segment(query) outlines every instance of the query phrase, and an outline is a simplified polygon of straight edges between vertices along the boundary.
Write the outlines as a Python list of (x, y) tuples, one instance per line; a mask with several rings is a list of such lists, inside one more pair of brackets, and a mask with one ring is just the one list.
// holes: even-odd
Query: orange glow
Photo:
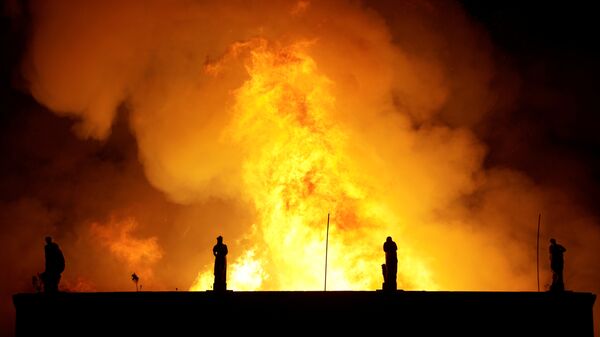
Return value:
[(114, 218), (110, 223), (103, 225), (96, 223), (90, 224), (90, 230), (93, 236), (97, 237), (100, 241), (114, 256), (128, 267), (132, 272), (135, 271), (147, 278), (152, 277), (153, 272), (151, 267), (162, 258), (162, 250), (159, 246), (156, 237), (152, 237), (145, 239), (134, 238), (131, 233), (138, 227), (138, 223), (132, 218), (128, 218), (117, 222)]
[[(327, 290), (372, 290), (382, 288), (383, 241), (391, 235), (398, 246), (398, 287), (405, 290), (537, 291), (536, 241), (538, 213), (542, 213), (540, 240), (540, 287), (545, 291), (551, 278), (547, 252), (548, 238), (555, 237), (566, 246), (565, 281), (569, 290), (600, 292), (597, 249), (600, 245), (600, 221), (588, 198), (588, 190), (576, 190), (590, 171), (569, 155), (526, 152), (537, 147), (537, 136), (552, 135), (543, 129), (557, 123), (510, 124), (543, 110), (522, 111), (530, 106), (520, 93), (530, 87), (496, 47), (479, 20), (465, 12), (460, 1), (373, 1), (351, 0), (163, 1), (28, 1), (14, 27), (26, 30), (14, 56), (21, 56), (13, 79), (36, 100), (21, 129), (8, 122), (7, 143), (31, 174), (21, 175), (21, 163), (14, 161), (17, 181), (7, 176), (10, 197), (3, 202), (3, 222), (7, 224), (7, 257), (27, 251), (30, 260), (8, 259), (21, 274), (8, 280), (17, 290), (17, 281), (31, 276), (25, 265), (44, 267), (39, 243), (31, 239), (51, 234), (62, 247), (68, 263), (61, 284), (72, 289), (106, 291), (135, 290), (130, 274), (137, 272), (146, 291), (205, 290), (213, 287), (213, 240), (221, 234), (229, 248), (227, 276), (229, 290), (322, 290), (324, 285), (326, 225), (330, 213)], [(524, 91), (541, 108), (546, 106), (543, 92)], [(577, 101), (559, 95), (561, 112)]]
[[(36, 100), (60, 116), (73, 116), (78, 136), (100, 139), (117, 148), (127, 144), (135, 149), (122, 155), (128, 160), (90, 166), (68, 195), (77, 196), (82, 215), (70, 220), (79, 232), (88, 235), (87, 209), (94, 218), (113, 212), (134, 218), (140, 225), (96, 224), (95, 235), (65, 242), (65, 251), (77, 251), (87, 263), (72, 263), (68, 270), (94, 282), (98, 289), (120, 289), (132, 286), (128, 277), (134, 268), (145, 281), (150, 273), (156, 280), (143, 289), (210, 289), (212, 282), (212, 243), (221, 234), (229, 248), (228, 286), (235, 290), (296, 290), (323, 289), (326, 221), (330, 212), (328, 289), (375, 289), (381, 287), (382, 244), (389, 234), (398, 244), (398, 286), (404, 289), (487, 290), (519, 291), (536, 289), (535, 222), (540, 211), (548, 216), (542, 242), (551, 235), (563, 238), (567, 246), (598, 246), (597, 221), (568, 198), (511, 167), (487, 167), (487, 145), (480, 133), (494, 128), (492, 115), (511, 104), (512, 75), (500, 83), (491, 44), (455, 4), (397, 1), (392, 12), (381, 13), (361, 1), (174, 1), (41, 2), (33, 15), (36, 23), (23, 65), (29, 91)], [(573, 261), (569, 270), (582, 270), (598, 258), (592, 253)], [(573, 290), (592, 287), (572, 276)], [(110, 196), (97, 205), (96, 194)], [(550, 279), (546, 265), (540, 279)]]
[[(382, 243), (396, 225), (388, 221), (385, 208), (369, 199), (369, 189), (361, 184), (360, 171), (356, 171), (344, 129), (331, 118), (336, 108), (336, 101), (331, 89), (335, 84), (320, 72), (317, 65), (307, 52), (312, 43), (305, 41), (282, 47), (269, 45), (264, 39), (245, 45), (250, 49), (250, 59), (246, 67), (250, 78), (235, 92), (234, 119), (224, 136), (244, 147), (243, 177), (244, 191), (258, 212), (259, 234), (254, 234), (253, 242), (259, 242), (260, 248), (251, 248), (233, 262), (228, 276), (230, 288), (240, 290), (274, 289), (297, 290), (317, 290), (323, 288), (326, 225), (327, 213), (331, 212), (328, 279), (328, 289), (374, 289), (381, 286)], [(436, 289), (425, 263), (403, 249), (400, 272), (411, 277), (406, 281), (426, 289)], [(201, 290), (210, 287), (212, 276), (211, 267), (200, 272), (191, 290)], [(261, 266), (272, 266), (268, 274)], [(217, 69), (220, 65), (211, 65), (209, 72)]]

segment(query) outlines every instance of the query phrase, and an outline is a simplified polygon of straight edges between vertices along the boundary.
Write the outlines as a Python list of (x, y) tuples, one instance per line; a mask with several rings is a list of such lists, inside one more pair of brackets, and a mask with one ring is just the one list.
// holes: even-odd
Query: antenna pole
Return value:
[(536, 255), (537, 275), (537, 285), (538, 293), (540, 290), (539, 271), (539, 246), (540, 228), (541, 214), (540, 212), (538, 216), (537, 235), (537, 246)]
[(324, 287), (324, 291), (328, 290), (327, 289), (327, 269), (328, 251), (328, 241), (329, 225), (330, 215), (328, 212), (327, 223), (326, 242), (326, 247), (325, 266), (325, 274)]

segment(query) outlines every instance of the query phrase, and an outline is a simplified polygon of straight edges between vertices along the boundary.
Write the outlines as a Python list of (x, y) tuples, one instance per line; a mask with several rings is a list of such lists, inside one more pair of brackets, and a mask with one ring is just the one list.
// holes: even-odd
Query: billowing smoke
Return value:
[[(594, 213), (576, 205), (577, 193), (534, 181), (526, 172), (485, 161), (494, 144), (486, 142), (496, 116), (506, 116), (517, 103), (519, 78), (495, 58), (496, 51), (486, 35), (455, 3), (421, 2), (382, 5), (350, 1), (64, 1), (33, 1), (23, 4), (30, 36), (20, 66), (26, 89), (40, 105), (62, 118), (57, 118), (30, 102), (21, 110), (38, 110), (4, 137), (12, 137), (11, 153), (19, 163), (9, 167), (14, 183), (6, 183), (5, 191), (19, 191), (2, 200), (3, 268), (16, 271), (5, 282), (10, 293), (28, 290), (30, 277), (43, 268), (43, 236), (52, 234), (66, 253), (67, 266), (62, 285), (69, 291), (135, 290), (129, 275), (136, 271), (145, 290), (210, 289), (212, 256), (210, 250), (217, 235), (223, 235), (230, 251), (230, 288), (242, 290), (321, 289), (325, 227), (328, 212), (332, 213), (329, 289), (375, 289), (381, 286), (382, 242), (391, 234), (399, 245), (399, 287), (408, 289), (536, 291), (536, 229), (538, 213), (542, 213), (541, 288), (548, 284), (547, 241), (552, 236), (567, 247), (566, 283), (569, 290), (598, 292), (600, 276), (595, 270), (600, 232)], [(8, 299), (6, 292), (1, 299), (5, 309)]]

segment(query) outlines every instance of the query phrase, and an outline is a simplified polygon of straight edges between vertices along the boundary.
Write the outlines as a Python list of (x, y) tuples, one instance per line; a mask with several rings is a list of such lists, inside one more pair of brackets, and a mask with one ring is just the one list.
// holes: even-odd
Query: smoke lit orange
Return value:
[[(514, 149), (522, 149), (529, 138), (495, 129), (497, 120), (505, 127), (517, 114), (505, 111), (517, 100), (520, 83), (503, 56), (498, 58), (487, 34), (465, 14), (462, 2), (426, 1), (163, 1), (43, 1), (26, 1), (24, 55), (21, 74), (40, 111), (28, 126), (29, 134), (7, 127), (6, 142), (31, 166), (41, 164), (27, 176), (21, 174), (21, 163), (14, 164), (14, 182), (2, 185), (16, 192), (2, 204), (7, 225), (13, 253), (24, 249), (13, 242), (29, 242), (30, 266), (42, 258), (33, 236), (55, 235), (68, 259), (63, 285), (91, 284), (98, 291), (132, 290), (131, 272), (139, 273), (145, 290), (210, 289), (213, 281), (211, 248), (217, 235), (223, 235), (229, 248), (228, 287), (234, 290), (323, 290), (327, 213), (332, 214), (329, 238), (328, 289), (381, 289), (384, 238), (391, 235), (398, 244), (398, 287), (403, 289), (513, 291), (536, 290), (536, 219), (542, 213), (540, 276), (542, 290), (550, 278), (544, 244), (551, 234), (569, 247), (565, 275), (569, 289), (598, 291), (597, 255), (591, 247), (600, 247), (600, 233), (595, 213), (577, 203), (577, 192), (546, 185), (498, 158)], [(30, 271), (20, 261), (13, 281), (30, 278)], [(544, 95), (534, 89), (535, 105), (546, 106)], [(537, 154), (526, 153), (528, 162), (538, 160)], [(488, 142), (488, 131), (501, 145)], [(33, 225), (36, 231), (14, 229)], [(48, 118), (57, 124), (45, 129)]]

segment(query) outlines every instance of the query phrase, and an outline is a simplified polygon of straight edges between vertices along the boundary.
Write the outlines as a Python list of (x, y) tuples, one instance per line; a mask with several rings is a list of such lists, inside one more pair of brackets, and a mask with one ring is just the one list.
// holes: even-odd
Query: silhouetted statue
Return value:
[(550, 289), (552, 291), (564, 291), (563, 268), (564, 270), (564, 257), (563, 255), (566, 250), (563, 246), (557, 243), (555, 239), (551, 238), (550, 241), (550, 245), (549, 249), (551, 266), (552, 274), (552, 283)]
[(136, 291), (139, 292), (140, 289), (138, 285), (139, 281), (139, 279), (140, 279), (138, 275), (134, 272), (133, 274), (132, 272), (131, 278), (134, 283), (135, 283), (136, 287)]
[(388, 236), (383, 246), (383, 249), (385, 253), (386, 263), (382, 267), (382, 271), (384, 278), (383, 290), (396, 290), (397, 288), (396, 278), (397, 274), (397, 246), (390, 236)]
[(226, 271), (227, 267), (226, 256), (228, 253), (227, 245), (223, 244), (223, 239), (221, 235), (217, 239), (217, 244), (213, 248), (213, 253), (215, 257), (214, 274), (214, 283), (213, 287), (214, 291), (226, 291)]
[(62, 252), (57, 244), (53, 242), (51, 237), (45, 237), (46, 244), (45, 247), (45, 271), (39, 276), (44, 285), (44, 291), (47, 293), (54, 293), (58, 292), (58, 285), (61, 278), (61, 274), (65, 268), (65, 260)]

